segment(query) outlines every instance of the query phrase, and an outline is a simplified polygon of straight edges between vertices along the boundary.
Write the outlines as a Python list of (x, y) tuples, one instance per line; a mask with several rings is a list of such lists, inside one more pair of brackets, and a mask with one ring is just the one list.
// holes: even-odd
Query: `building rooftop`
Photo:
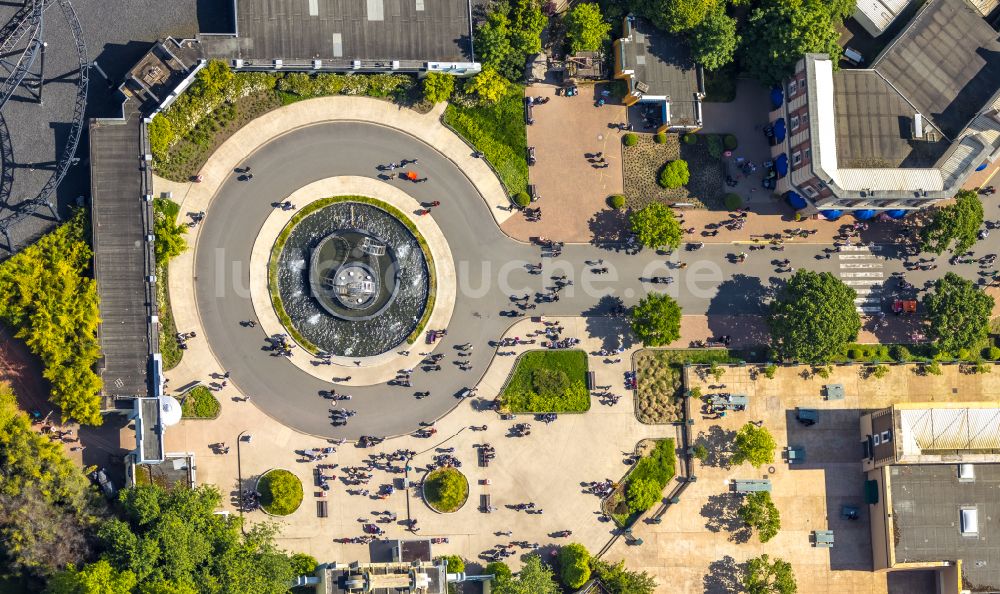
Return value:
[(966, 0), (931, 0), (873, 63), (872, 67), (951, 140), (956, 139), (968, 123), (989, 103), (1000, 88), (1000, 43), (997, 32), (983, 19), (982, 14)]
[(919, 463), (949, 461), (984, 462), (997, 462), (1000, 454), (1000, 408), (971, 406), (947, 407), (901, 408), (897, 406), (894, 411), (896, 461), (900, 463)]
[(837, 157), (840, 168), (870, 168), (887, 167), (920, 168), (932, 167), (948, 148), (949, 143), (929, 120), (923, 119), (922, 138), (916, 137), (914, 130), (915, 115), (918, 110), (878, 73), (870, 70), (842, 70), (834, 73), (834, 99)]
[(630, 18), (630, 35), (622, 46), (623, 69), (635, 71), (636, 89), (646, 96), (658, 96), (667, 97), (669, 101), (669, 119), (671, 124), (684, 125), (698, 124), (698, 96), (702, 89), (697, 67), (691, 58), (688, 47), (681, 37), (666, 34), (644, 19)]
[[(952, 561), (962, 560), (963, 587), (978, 591), (996, 591), (1000, 584), (1000, 532), (997, 525), (1000, 520), (1000, 464), (976, 464), (972, 466), (974, 476), (972, 480), (959, 479), (958, 464), (927, 464), (923, 465), (894, 465), (888, 468), (891, 493), (896, 563)], [(962, 511), (975, 509), (975, 533), (963, 534)]]
[[(438, 0), (430, 2), (423, 0), (305, 0), (293, 3), (270, 0), (236, 0), (237, 44), (229, 44), (232, 58), (300, 60), (306, 59), (409, 60), (440, 62), (472, 62), (471, 21), (471, 0)], [(208, 43), (216, 53), (223, 49), (226, 40)]]
[(348, 565), (334, 564), (323, 568), (317, 592), (324, 594), (400, 594), (406, 593), (423, 594), (444, 594), (447, 590), (447, 580), (444, 564), (425, 563), (356, 563)]

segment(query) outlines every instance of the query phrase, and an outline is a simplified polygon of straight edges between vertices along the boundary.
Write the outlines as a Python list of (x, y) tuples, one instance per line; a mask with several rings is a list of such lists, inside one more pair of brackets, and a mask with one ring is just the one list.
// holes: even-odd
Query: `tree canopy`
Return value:
[(494, 67), (488, 66), (484, 66), (482, 70), (465, 85), (465, 90), (466, 94), (475, 95), (479, 102), (483, 104), (491, 105), (495, 104), (501, 100), (507, 92), (509, 84), (499, 73)]
[(733, 60), (740, 41), (740, 37), (737, 32), (737, 21), (727, 15), (723, 7), (719, 7), (709, 12), (705, 19), (692, 30), (689, 41), (693, 60), (707, 70), (713, 71), (730, 64)]
[(46, 576), (87, 556), (90, 552), (89, 533), (100, 517), (99, 497), (82, 471), (66, 457), (60, 446), (47, 437), (33, 430), (27, 415), (18, 408), (14, 393), (8, 384), (0, 382), (0, 469), (0, 540), (5, 544), (0, 568), (5, 575)]
[(779, 84), (792, 72), (796, 63), (805, 53), (826, 53), (830, 55), (836, 69), (841, 49), (838, 44), (839, 34), (836, 28), (841, 19), (835, 12), (842, 10), (841, 2), (829, 5), (822, 0), (771, 0), (760, 4), (751, 12), (743, 33), (740, 54), (744, 71), (766, 84)]
[(589, 552), (581, 543), (571, 543), (559, 548), (558, 559), (561, 580), (564, 585), (574, 590), (579, 589), (590, 579), (591, 572), (590, 563), (591, 556)]
[(731, 460), (733, 465), (739, 465), (747, 461), (756, 468), (773, 462), (776, 443), (773, 437), (765, 427), (759, 427), (752, 423), (747, 423), (738, 431), (734, 440), (734, 452)]
[(101, 560), (84, 567), (82, 570), (77, 570), (72, 564), (65, 570), (56, 575), (50, 582), (47, 589), (48, 594), (119, 594), (132, 591), (137, 584), (136, 575), (130, 571), (118, 571), (105, 560)]
[(632, 5), (635, 12), (649, 19), (658, 27), (673, 33), (687, 31), (695, 27), (704, 20), (709, 13), (721, 5), (724, 0), (633, 0)]
[(680, 245), (682, 230), (671, 208), (659, 202), (654, 202), (639, 210), (631, 213), (630, 218), (631, 229), (636, 235), (639, 242), (646, 247), (656, 249), (663, 247), (676, 248)]
[(772, 304), (769, 322), (773, 349), (781, 359), (813, 364), (821, 364), (827, 362), (857, 338), (861, 325), (860, 316), (855, 307), (856, 292), (832, 274), (825, 272), (821, 273), (800, 269), (791, 278)]
[(16, 333), (41, 360), (44, 366), (43, 376), (51, 383), (50, 400), (62, 410), (63, 421), (94, 425), (101, 424), (99, 393), (102, 381), (93, 370), (101, 354), (96, 335), (99, 319), (96, 283), (85, 276), (93, 254), (84, 239), (86, 216), (84, 210), (78, 210), (70, 220), (0, 265), (0, 321), (16, 329)]
[(774, 505), (770, 492), (755, 492), (746, 495), (738, 512), (739, 517), (752, 529), (756, 530), (761, 543), (765, 543), (776, 536), (781, 526), (779, 509)]
[(425, 100), (432, 103), (438, 103), (446, 101), (450, 98), (455, 86), (455, 77), (448, 74), (437, 72), (428, 72), (423, 81), (423, 91)]
[(949, 272), (935, 282), (933, 289), (924, 296), (923, 304), (927, 311), (928, 335), (937, 345), (940, 350), (955, 354), (962, 350), (979, 348), (987, 338), (994, 301), (993, 297), (977, 288), (975, 284), (953, 273)]
[(601, 13), (600, 6), (595, 2), (587, 2), (575, 5), (566, 16), (565, 24), (567, 29), (566, 33), (570, 46), (570, 51), (574, 53), (582, 51), (599, 51), (610, 36), (611, 24), (605, 21)]
[(677, 302), (671, 296), (661, 293), (650, 293), (639, 302), (631, 311), (631, 327), (636, 336), (647, 346), (661, 346), (666, 345), (680, 338), (680, 331), (681, 309)]
[(758, 557), (749, 559), (745, 564), (742, 579), (743, 586), (748, 594), (795, 594), (798, 590), (791, 564), (777, 557), (772, 561), (766, 553)]
[(676, 159), (666, 163), (661, 171), (658, 180), (659, 185), (665, 188), (674, 189), (681, 187), (687, 184), (690, 178), (690, 174), (687, 162), (682, 159)]
[(491, 563), (487, 568), (488, 573), (491, 569), (497, 577), (493, 585), (492, 591), (496, 594), (559, 594), (561, 589), (554, 579), (552, 570), (541, 562), (541, 558), (537, 555), (530, 555), (525, 558), (521, 569), (516, 576), (511, 576), (508, 572), (504, 572), (497, 566)]
[(542, 14), (539, 0), (513, 0), (497, 2), (488, 12), (485, 19), (476, 27), (475, 34), (476, 48), (484, 66), (490, 66), (510, 82), (523, 79), (528, 56), (541, 52), (541, 34), (547, 22), (546, 17)]
[(984, 217), (983, 205), (975, 191), (962, 190), (956, 196), (955, 203), (935, 210), (929, 223), (920, 229), (921, 250), (940, 254), (953, 245), (954, 253), (961, 254), (969, 250), (976, 242), (978, 232), (983, 223)]
[(164, 266), (171, 259), (183, 253), (187, 248), (187, 243), (184, 236), (187, 230), (185, 226), (178, 224), (176, 220), (179, 209), (178, 204), (163, 198), (156, 198), (154, 202), (154, 249), (157, 266)]
[(615, 564), (591, 558), (591, 568), (593, 573), (611, 594), (653, 594), (656, 587), (656, 580), (647, 573), (631, 571), (626, 568), (623, 560)]
[(655, 480), (651, 478), (642, 478), (629, 481), (626, 495), (628, 507), (631, 512), (639, 512), (644, 511), (652, 507), (659, 502), (662, 496), (662, 486)]

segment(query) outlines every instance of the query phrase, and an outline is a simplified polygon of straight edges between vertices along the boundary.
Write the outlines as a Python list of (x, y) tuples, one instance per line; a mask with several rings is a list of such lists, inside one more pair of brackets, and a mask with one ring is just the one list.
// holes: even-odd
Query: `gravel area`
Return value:
[[(677, 134), (667, 134), (665, 144), (656, 143), (652, 134), (638, 134), (639, 142), (631, 147), (624, 147), (624, 188), (628, 207), (640, 208), (654, 201), (673, 203), (691, 203), (697, 208), (723, 209), (722, 198), (724, 194), (724, 172), (722, 163), (709, 155), (705, 138), (699, 135), (699, 142), (692, 145), (682, 142)], [(681, 157), (689, 163), (690, 180), (686, 187), (666, 190), (657, 183), (659, 173), (667, 162)]]

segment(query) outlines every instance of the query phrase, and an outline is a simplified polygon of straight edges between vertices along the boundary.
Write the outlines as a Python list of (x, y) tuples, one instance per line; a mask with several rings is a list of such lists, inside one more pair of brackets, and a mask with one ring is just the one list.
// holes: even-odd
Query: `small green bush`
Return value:
[(987, 349), (985, 355), (987, 359), (993, 361), (1000, 360), (1000, 348), (996, 347), (997, 346), (992, 346)]
[(924, 366), (924, 370), (927, 374), (931, 375), (940, 376), (943, 372), (940, 363), (937, 361), (932, 361), (932, 362)]
[(724, 148), (727, 150), (735, 150), (738, 146), (738, 141), (736, 136), (731, 134), (724, 135), (723, 142)]
[(676, 159), (665, 164), (660, 174), (658, 181), (659, 185), (665, 188), (674, 189), (681, 187), (687, 184), (690, 178), (690, 174), (687, 162), (682, 159)]
[(625, 205), (626, 200), (624, 196), (620, 194), (616, 194), (609, 197), (609, 203), (611, 207), (618, 210), (622, 209)]
[(769, 379), (773, 379), (776, 373), (777, 369), (777, 364), (769, 364), (764, 368), (763, 372), (765, 376)]
[(691, 133), (683, 135), (683, 139), (686, 144), (693, 145), (697, 144), (699, 139), (698, 135)]
[(723, 200), (726, 209), (731, 210), (736, 210), (742, 207), (743, 203), (742, 198), (738, 194), (734, 193), (726, 193)]
[(667, 134), (664, 132), (660, 132), (654, 135), (654, 142), (658, 144), (665, 144), (667, 141)]
[(869, 374), (877, 379), (881, 379), (888, 375), (889, 371), (889, 367), (885, 365), (876, 365), (873, 367), (869, 367)]
[(447, 562), (447, 573), (461, 573), (465, 571), (466, 565), (462, 557), (455, 555), (447, 555), (439, 558)]
[(634, 133), (626, 133), (623, 138), (623, 143), (626, 147), (630, 147), (635, 146), (638, 142), (638, 135)]
[(893, 345), (890, 349), (890, 355), (893, 360), (900, 362), (906, 362), (911, 360), (912, 356), (908, 348), (902, 345)]
[(197, 386), (184, 395), (182, 407), (182, 413), (184, 417), (193, 418), (214, 418), (218, 416), (221, 407), (219, 402), (208, 388), (204, 386)]
[(283, 516), (291, 514), (300, 506), (303, 496), (303, 487), (299, 478), (287, 470), (277, 469), (269, 472), (262, 476), (258, 485), (261, 506), (264, 510), (273, 515)]
[(862, 350), (858, 348), (850, 348), (847, 353), (848, 358), (855, 360), (861, 360), (864, 356)]
[(573, 543), (562, 547), (558, 554), (558, 562), (560, 569), (560, 581), (565, 585), (575, 591), (583, 586), (590, 578), (591, 573), (590, 564), (591, 555), (584, 546), (578, 543)]
[(723, 140), (719, 135), (713, 134), (707, 136), (708, 142), (708, 151), (710, 156), (716, 159), (721, 159), (723, 151)]
[(530, 195), (526, 192), (522, 191), (514, 195), (513, 199), (516, 205), (522, 208), (527, 207), (530, 203)]

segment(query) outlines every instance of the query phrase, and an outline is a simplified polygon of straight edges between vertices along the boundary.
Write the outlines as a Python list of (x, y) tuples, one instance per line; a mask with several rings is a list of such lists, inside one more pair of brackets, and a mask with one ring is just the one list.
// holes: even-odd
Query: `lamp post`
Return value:
[(245, 528), (242, 521), (244, 512), (243, 495), (244, 487), (242, 479), (241, 462), (241, 446), (244, 436), (246, 435), (248, 443), (252, 437), (252, 436), (248, 434), (248, 430), (244, 430), (239, 433), (237, 440), (237, 454), (238, 476), (239, 493), (238, 498), (238, 507), (241, 519), (241, 530), (245, 533)]

